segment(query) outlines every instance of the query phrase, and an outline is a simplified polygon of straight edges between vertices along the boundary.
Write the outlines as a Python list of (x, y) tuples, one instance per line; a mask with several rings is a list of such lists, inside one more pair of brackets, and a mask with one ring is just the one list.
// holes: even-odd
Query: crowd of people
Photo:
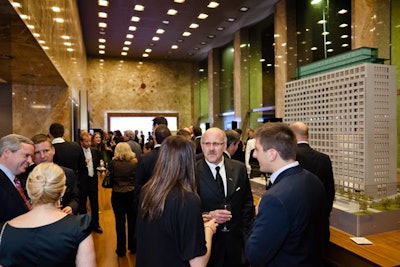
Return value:
[[(104, 170), (112, 183), (111, 203), (115, 218), (116, 244), (115, 254), (123, 258), (128, 251), (136, 256), (136, 266), (207, 266), (211, 267), (280, 266), (323, 266), (324, 247), (329, 239), (329, 218), (334, 195), (333, 173), (329, 157), (312, 149), (308, 143), (308, 127), (300, 122), (289, 125), (282, 123), (264, 123), (255, 130), (246, 129), (248, 139), (244, 142), (241, 129), (223, 130), (213, 126), (204, 132), (198, 126), (183, 128), (172, 135), (165, 117), (154, 117), (151, 138), (147, 140), (137, 131), (94, 132), (81, 131), (78, 143), (64, 140), (64, 125), (57, 123), (50, 125), (48, 134), (36, 134), (30, 139), (14, 133), (0, 138), (0, 239), (0, 266), (96, 266), (95, 251), (91, 232), (103, 233), (99, 218), (98, 187), (98, 170)], [(270, 173), (271, 186), (262, 197), (259, 204), (255, 206), (249, 180), (261, 173)], [(87, 204), (91, 208), (88, 215)]]

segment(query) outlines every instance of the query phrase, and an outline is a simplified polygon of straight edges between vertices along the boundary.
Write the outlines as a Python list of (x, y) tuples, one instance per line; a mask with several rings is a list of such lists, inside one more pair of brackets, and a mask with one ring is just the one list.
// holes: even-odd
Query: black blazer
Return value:
[(75, 174), (73, 170), (69, 168), (61, 166), (66, 176), (66, 190), (62, 198), (61, 205), (63, 209), (66, 206), (70, 206), (72, 209), (73, 214), (77, 214), (78, 213), (79, 203), (79, 197), (77, 185), (77, 179)]
[[(88, 175), (88, 171), (85, 162), (85, 167), (86, 173), (83, 175), (78, 174), (78, 188), (84, 188), (85, 190), (94, 191), (98, 190), (98, 180), (97, 169), (100, 165), (101, 154), (100, 153), (98, 149), (91, 147), (90, 146), (90, 150), (92, 155), (92, 162), (94, 171), (94, 175), (93, 177), (89, 177)], [(83, 155), (84, 155), (82, 146), (80, 149), (81, 150)]]
[(76, 174), (81, 175), (87, 175), (87, 171), (85, 157), (83, 151), (81, 147), (78, 143), (74, 142), (65, 142), (53, 144), (55, 150), (55, 154), (53, 159), (54, 163), (74, 170)]
[[(240, 266), (240, 260), (244, 264), (244, 259), (240, 259), (244, 249), (244, 241), (254, 217), (254, 209), (253, 198), (249, 181), (245, 165), (238, 161), (225, 158), (224, 160), (227, 182), (227, 194), (225, 202), (231, 204), (232, 219), (227, 223), (231, 232), (225, 233), (218, 231), (213, 238), (213, 246), (209, 266), (230, 266), (229, 259), (239, 259), (236, 266)], [(196, 163), (196, 177), (198, 184), (198, 193), (201, 200), (203, 211), (211, 211), (217, 209), (221, 209), (224, 200), (221, 196), (216, 182), (209, 167), (203, 158)], [(225, 254), (225, 257), (220, 256)]]
[(0, 170), (0, 201), (1, 205), (0, 212), (0, 223), (10, 220), (16, 217), (29, 211), (29, 210), (24, 201), (17, 190), (14, 185), (9, 179), (4, 172)]

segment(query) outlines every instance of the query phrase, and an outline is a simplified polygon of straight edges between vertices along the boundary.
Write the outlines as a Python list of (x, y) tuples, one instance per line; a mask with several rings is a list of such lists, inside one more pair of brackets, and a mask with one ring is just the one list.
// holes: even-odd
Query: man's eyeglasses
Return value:
[(210, 146), (217, 147), (221, 146), (225, 143), (223, 142), (220, 143), (216, 142), (211, 142), (213, 143), (209, 142), (203, 142), (202, 144), (207, 147), (212, 147)]

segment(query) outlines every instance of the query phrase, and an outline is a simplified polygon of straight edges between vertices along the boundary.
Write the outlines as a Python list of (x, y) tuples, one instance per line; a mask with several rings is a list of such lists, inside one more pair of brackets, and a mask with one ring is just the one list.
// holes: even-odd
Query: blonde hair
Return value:
[(29, 175), (26, 186), (29, 197), (30, 197), (33, 204), (41, 203), (39, 204), (56, 203), (60, 199), (65, 190), (66, 186), (66, 179), (65, 174), (62, 168), (56, 164), (44, 162), (36, 166)]
[(114, 160), (129, 161), (137, 161), (135, 153), (132, 150), (128, 143), (125, 142), (121, 142), (117, 144), (114, 151)]

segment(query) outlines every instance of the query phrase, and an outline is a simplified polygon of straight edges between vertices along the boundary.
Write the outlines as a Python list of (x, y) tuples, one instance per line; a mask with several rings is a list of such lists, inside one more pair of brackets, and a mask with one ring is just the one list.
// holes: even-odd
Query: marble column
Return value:
[(219, 49), (212, 49), (208, 54), (208, 77), (209, 91), (208, 95), (209, 103), (209, 116), (208, 120), (212, 127), (213, 126), (223, 128), (223, 119), (217, 114), (220, 114), (220, 89), (219, 91), (220, 83), (220, 72)]

